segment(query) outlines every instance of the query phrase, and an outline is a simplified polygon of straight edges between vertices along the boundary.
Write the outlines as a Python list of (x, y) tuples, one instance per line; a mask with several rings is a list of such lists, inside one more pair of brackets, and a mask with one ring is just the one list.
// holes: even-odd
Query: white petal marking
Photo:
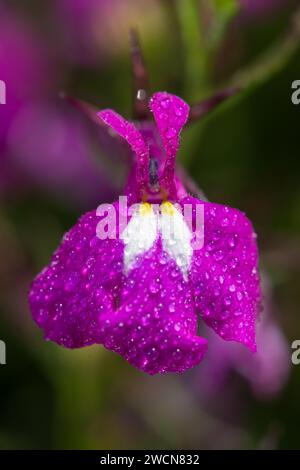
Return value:
[(191, 245), (192, 235), (180, 211), (172, 204), (168, 202), (162, 204), (159, 227), (162, 235), (162, 242), (164, 251), (174, 260), (181, 271), (185, 280), (187, 280), (193, 253), (193, 250)]
[(163, 202), (159, 212), (155, 211), (149, 203), (138, 204), (127, 226), (121, 235), (125, 245), (124, 254), (124, 270), (126, 275), (134, 265), (136, 258), (150, 249), (156, 240), (159, 233), (161, 234), (162, 244), (163, 250), (174, 260), (181, 271), (185, 280), (187, 280), (193, 253), (193, 250), (191, 245), (192, 235), (180, 211), (170, 202)]
[(136, 258), (150, 249), (153, 245), (157, 237), (158, 231), (158, 219), (157, 214), (155, 214), (150, 204), (144, 203), (137, 206), (127, 226), (121, 235), (125, 245), (124, 254), (124, 268), (126, 275), (133, 266)]

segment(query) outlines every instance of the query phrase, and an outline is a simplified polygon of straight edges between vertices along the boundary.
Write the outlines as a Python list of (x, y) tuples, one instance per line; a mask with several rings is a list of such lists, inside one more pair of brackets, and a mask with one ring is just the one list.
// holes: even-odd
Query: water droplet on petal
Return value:
[(174, 313), (175, 311), (175, 304), (173, 303), (172, 302), (169, 306), (169, 311), (170, 313)]
[(222, 250), (218, 250), (214, 255), (215, 260), (217, 261), (221, 261), (223, 259), (224, 255), (223, 251)]
[(242, 300), (243, 296), (242, 292), (238, 291), (236, 295), (237, 295), (237, 298), (240, 302)]
[(168, 129), (166, 133), (166, 137), (169, 139), (171, 139), (176, 136), (176, 132), (175, 128), (172, 127)]

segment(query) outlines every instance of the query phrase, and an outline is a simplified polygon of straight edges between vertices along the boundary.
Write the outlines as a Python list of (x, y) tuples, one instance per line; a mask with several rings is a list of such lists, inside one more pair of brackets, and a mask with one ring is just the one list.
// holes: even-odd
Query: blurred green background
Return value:
[[(299, 408), (300, 368), (291, 364), (291, 342), (300, 337), (300, 261), (299, 108), (291, 103), (291, 83), (300, 77), (300, 12), (297, 1), (263, 0), (111, 0), (57, 0), (40, 2), (18, 0), (0, 3), (0, 77), (7, 85), (7, 105), (0, 105), (0, 338), (7, 346), (7, 365), (0, 365), (0, 449), (123, 449), (299, 448)], [(240, 86), (242, 90), (184, 132), (179, 159), (210, 200), (236, 207), (246, 212), (256, 227), (261, 255), (261, 268), (267, 289), (265, 301), (280, 334), (280, 345), (274, 344), (267, 370), (276, 384), (258, 392), (253, 385), (255, 378), (230, 358), (225, 380), (215, 383), (213, 399), (206, 394), (207, 374), (214, 376), (214, 367), (202, 374), (202, 364), (186, 374), (149, 377), (127, 364), (123, 359), (99, 346), (70, 351), (44, 341), (29, 312), (27, 294), (30, 282), (48, 261), (64, 233), (82, 213), (115, 198), (122, 190), (126, 165), (115, 149), (104, 149), (95, 128), (58, 97), (62, 91), (95, 104), (97, 108), (111, 107), (129, 118), (132, 113), (132, 90), (128, 33), (132, 26), (139, 31), (153, 91), (166, 90), (179, 95), (192, 104), (227, 86)]]

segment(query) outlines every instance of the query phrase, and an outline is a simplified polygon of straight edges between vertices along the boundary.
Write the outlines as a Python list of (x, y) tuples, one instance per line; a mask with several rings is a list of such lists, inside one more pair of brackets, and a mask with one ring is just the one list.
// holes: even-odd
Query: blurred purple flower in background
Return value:
[(10, 117), (16, 109), (26, 101), (37, 99), (53, 88), (53, 82), (54, 78), (53, 69), (46, 46), (38, 35), (33, 32), (24, 21), (15, 14), (1, 7), (0, 12), (0, 68), (1, 80), (5, 81), (7, 85), (7, 105), (1, 108), (1, 136), (5, 131), (5, 124), (9, 125)]
[(53, 5), (56, 20), (60, 20), (58, 26), (61, 37), (60, 47), (62, 47), (64, 55), (72, 62), (77, 62), (84, 65), (93, 64), (97, 65), (103, 59), (119, 54), (127, 48), (128, 30), (138, 22), (140, 27), (143, 31), (144, 38), (150, 31), (154, 36), (159, 27), (161, 17), (161, 13), (159, 7), (159, 3), (154, 0), (130, 0), (125, 2), (121, 0), (54, 0)]
[[(126, 162), (127, 150), (102, 128), (93, 129), (79, 112), (67, 103), (57, 100), (43, 101), (25, 106), (15, 119), (9, 133), (8, 142), (13, 164), (37, 187), (51, 193), (65, 204), (70, 204), (81, 209), (87, 209), (103, 200), (110, 201), (116, 197), (122, 187)], [(118, 168), (118, 173), (114, 172), (116, 164)]]
[[(58, 92), (60, 78), (52, 55), (38, 34), (34, 33), (17, 15), (1, 7), (0, 24), (0, 79), (6, 83), (7, 103), (0, 107), (0, 192), (8, 194), (15, 194), (22, 190), (37, 188), (53, 195), (67, 204), (82, 209), (86, 209), (104, 199), (108, 201), (116, 197), (123, 182), (126, 159), (126, 148), (119, 144), (102, 129), (93, 130), (85, 121), (83, 116), (67, 103), (55, 97)], [(119, 172), (115, 173), (115, 164), (118, 164)]]
[(287, 5), (293, 2), (290, 0), (240, 0), (241, 8), (243, 13), (250, 16), (258, 16), (276, 12), (280, 8)]
[(234, 372), (241, 376), (249, 385), (256, 397), (263, 400), (272, 399), (278, 395), (286, 383), (290, 372), (290, 349), (286, 339), (276, 319), (275, 307), (272, 301), (271, 288), (265, 278), (263, 283), (264, 299), (264, 311), (257, 324), (257, 353), (254, 355), (234, 342), (226, 346), (214, 333), (208, 333), (211, 347), (207, 354), (207, 359), (198, 373), (197, 379), (200, 396), (212, 404), (221, 392), (230, 396), (237, 384), (232, 379), (232, 373)]
[(101, 15), (101, 30), (109, 16), (114, 14), (114, 9), (119, 0), (55, 0), (54, 5), (61, 14), (56, 17), (61, 20), (61, 28), (64, 39), (66, 49), (69, 54), (69, 58), (73, 60), (78, 58), (84, 63), (96, 60), (96, 52), (92, 49), (91, 44), (94, 39), (95, 31), (93, 27), (93, 23), (97, 15)]
[[(18, 114), (26, 104), (36, 101), (49, 94), (54, 87), (55, 79), (55, 75), (51, 64), (51, 60), (46, 47), (38, 36), (18, 17), (2, 7), (0, 10), (0, 79), (6, 83), (6, 104), (0, 107), (0, 189), (4, 189), (10, 186), (14, 181), (18, 180), (17, 172), (12, 170), (7, 151), (7, 137), (14, 120)], [(35, 130), (32, 126), (30, 134)]]

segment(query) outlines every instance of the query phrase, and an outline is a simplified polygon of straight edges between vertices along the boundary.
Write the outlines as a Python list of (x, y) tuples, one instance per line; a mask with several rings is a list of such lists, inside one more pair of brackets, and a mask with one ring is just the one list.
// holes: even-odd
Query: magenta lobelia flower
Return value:
[[(28, 297), (35, 322), (44, 330), (46, 338), (69, 348), (76, 348), (98, 343), (122, 355), (129, 363), (150, 374), (185, 371), (200, 362), (207, 349), (207, 340), (198, 335), (198, 316), (222, 338), (242, 343), (252, 351), (256, 350), (255, 325), (260, 298), (256, 236), (249, 220), (238, 210), (192, 197), (187, 192), (175, 166), (176, 155), (179, 147), (179, 135), (189, 116), (189, 106), (180, 98), (165, 92), (155, 93), (147, 105), (147, 79), (138, 46), (133, 36), (133, 68), (137, 93), (136, 112), (140, 119), (134, 123), (128, 122), (112, 110), (98, 112), (99, 123), (109, 127), (127, 142), (133, 157), (133, 165), (124, 193), (128, 202), (128, 220), (124, 219), (124, 208), (117, 202), (107, 208), (108, 214), (112, 208), (119, 223), (103, 237), (99, 236), (99, 224), (103, 228), (103, 213), (96, 209), (83, 215), (75, 226), (65, 235), (50, 264), (34, 280)], [(190, 120), (195, 120), (232, 94), (233, 90), (227, 90), (193, 107)], [(84, 104), (77, 104), (95, 121), (95, 113)], [(148, 119), (149, 108), (153, 115), (155, 124)], [(186, 219), (186, 207), (192, 220)], [(197, 224), (199, 212), (201, 224)]]
[[(131, 216), (122, 237), (120, 232), (115, 239), (100, 240), (96, 233), (99, 220), (96, 210), (83, 215), (78, 222), (64, 237), (49, 266), (44, 269), (33, 282), (29, 297), (32, 313), (37, 324), (44, 329), (46, 338), (66, 347), (73, 348), (99, 343), (121, 355), (133, 365), (151, 374), (170, 372), (182, 372), (200, 362), (207, 348), (207, 340), (197, 335), (197, 314), (225, 340), (236, 340), (255, 352), (255, 323), (260, 295), (259, 277), (257, 271), (258, 257), (255, 234), (251, 224), (242, 212), (228, 207), (195, 199), (186, 193), (175, 172), (175, 159), (178, 148), (180, 131), (188, 119), (189, 106), (177, 96), (162, 92), (154, 94), (150, 101), (150, 108), (154, 116), (162, 147), (153, 127), (128, 122), (112, 110), (100, 111), (99, 117), (128, 142), (135, 156), (135, 166), (125, 193), (131, 204), (136, 204), (136, 209)], [(204, 206), (204, 244), (201, 249), (193, 250), (193, 233), (179, 211), (188, 204), (195, 214), (198, 205)], [(177, 237), (168, 239), (163, 236), (168, 219), (173, 219)], [(159, 215), (153, 210), (156, 203), (162, 204)], [(118, 203), (113, 204), (120, 217)]]

